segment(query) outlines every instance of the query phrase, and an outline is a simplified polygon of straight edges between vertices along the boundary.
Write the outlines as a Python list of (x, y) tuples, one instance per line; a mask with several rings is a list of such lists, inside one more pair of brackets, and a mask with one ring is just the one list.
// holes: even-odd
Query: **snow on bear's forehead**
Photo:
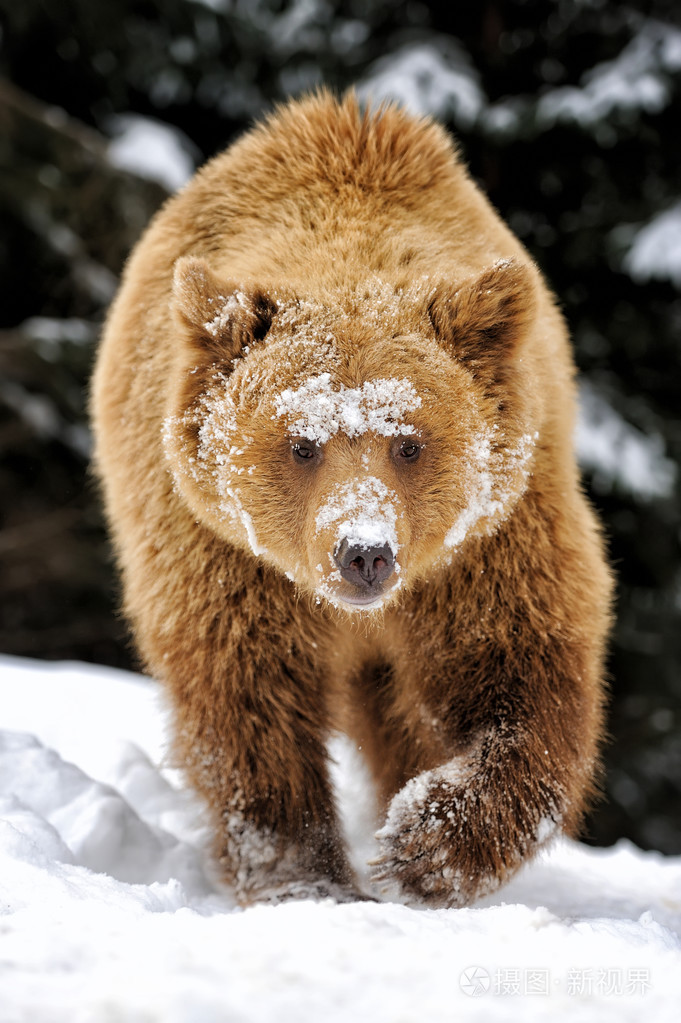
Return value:
[(322, 445), (340, 431), (353, 438), (370, 431), (385, 436), (415, 433), (415, 426), (408, 421), (411, 414), (422, 405), (422, 400), (408, 378), (378, 378), (364, 382), (360, 387), (348, 387), (334, 382), (329, 372), (312, 376), (295, 388), (287, 388), (281, 391), (275, 401), (275, 416), (286, 418), (288, 433)]

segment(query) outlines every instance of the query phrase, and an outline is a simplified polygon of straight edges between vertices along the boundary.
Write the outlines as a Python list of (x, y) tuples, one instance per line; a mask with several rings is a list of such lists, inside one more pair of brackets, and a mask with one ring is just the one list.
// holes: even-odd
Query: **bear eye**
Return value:
[(294, 441), (291, 445), (291, 450), (295, 461), (302, 463), (310, 464), (318, 459), (319, 455), (319, 451), (317, 445), (312, 442), (304, 440)]
[(417, 460), (422, 450), (422, 446), (416, 438), (411, 437), (400, 440), (395, 453), (398, 458), (406, 461), (413, 462)]

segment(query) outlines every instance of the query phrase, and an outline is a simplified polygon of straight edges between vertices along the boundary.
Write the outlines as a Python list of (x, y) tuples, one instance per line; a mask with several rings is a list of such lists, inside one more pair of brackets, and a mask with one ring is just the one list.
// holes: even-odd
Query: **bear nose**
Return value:
[(395, 563), (393, 554), (389, 546), (385, 545), (379, 546), (365, 547), (358, 545), (351, 545), (344, 539), (336, 550), (334, 557), (343, 578), (357, 585), (364, 587), (369, 587), (383, 583), (393, 572)]

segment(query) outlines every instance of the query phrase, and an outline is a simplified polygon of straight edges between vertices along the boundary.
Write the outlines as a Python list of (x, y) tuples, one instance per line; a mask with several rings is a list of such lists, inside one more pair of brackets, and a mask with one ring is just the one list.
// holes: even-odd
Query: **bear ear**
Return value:
[(500, 382), (511, 363), (519, 343), (530, 327), (535, 312), (536, 298), (534, 273), (529, 266), (510, 259), (499, 261), (487, 268), (477, 277), (468, 279), (455, 291), (444, 286), (438, 287), (429, 302), (428, 313), (438, 336), (447, 346), (453, 355), (470, 368), (475, 375), (491, 382)]
[(189, 344), (212, 358), (231, 359), (238, 355), (240, 351), (254, 341), (261, 340), (268, 333), (277, 305), (258, 288), (243, 289), (233, 282), (220, 281), (202, 259), (190, 257), (180, 259), (175, 264), (171, 305), (173, 316)]

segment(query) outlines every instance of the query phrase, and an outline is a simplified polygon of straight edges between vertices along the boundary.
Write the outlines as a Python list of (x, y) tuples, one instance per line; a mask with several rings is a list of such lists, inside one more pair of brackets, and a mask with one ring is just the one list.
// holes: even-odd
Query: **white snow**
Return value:
[(0, 379), (0, 401), (13, 411), (37, 437), (43, 440), (59, 440), (82, 458), (89, 458), (91, 454), (91, 436), (86, 427), (76, 423), (69, 422), (49, 395), (32, 392), (18, 382)]
[[(97, 327), (89, 321), (77, 318), (67, 318), (61, 319), (35, 316), (25, 320), (20, 326), (20, 330), (36, 341), (44, 343), (40, 350), (45, 357), (49, 358), (50, 346), (56, 348), (66, 342), (78, 345), (90, 345), (97, 337)], [(51, 358), (56, 359), (58, 355), (54, 354)]]
[(336, 486), (325, 503), (320, 508), (315, 519), (317, 532), (334, 525), (336, 541), (346, 540), (349, 546), (369, 547), (387, 545), (396, 556), (399, 549), (396, 531), (399, 501), (396, 493), (388, 489), (384, 483), (376, 477), (368, 476)]
[(212, 320), (205, 323), (204, 327), (212, 336), (217, 338), (220, 334), (234, 318), (237, 315), (245, 313), (252, 314), (250, 304), (245, 294), (241, 290), (237, 290), (229, 296), (223, 299), (224, 304)]
[(445, 119), (451, 116), (461, 128), (471, 128), (488, 101), (480, 84), (478, 73), (472, 64), (470, 56), (459, 42), (449, 37), (431, 37), (428, 42), (422, 41), (409, 42), (371, 65), (367, 77), (360, 85), (357, 91), (362, 100), (374, 102), (390, 99), (416, 115), (429, 115)]
[(659, 213), (635, 232), (623, 261), (624, 268), (636, 283), (644, 283), (652, 279), (671, 281), (677, 288), (681, 288), (681, 200), (669, 208)]
[[(393, 798), (389, 806), (385, 823), (378, 833), (379, 838), (392, 836), (401, 830), (416, 808), (420, 810), (429, 798), (433, 786), (438, 784), (446, 790), (455, 790), (465, 785), (475, 768), (474, 757), (455, 756), (443, 767), (423, 772), (410, 779), (406, 784)], [(438, 807), (434, 800), (429, 806), (431, 822), (439, 824), (434, 815)]]
[(486, 518), (488, 529), (494, 529), (510, 511), (513, 499), (518, 497), (524, 491), (530, 470), (529, 463), (538, 437), (538, 433), (522, 435), (515, 446), (507, 449), (499, 443), (500, 439), (496, 425), (493, 430), (483, 429), (470, 443), (467, 454), (468, 481), (464, 488), (467, 503), (445, 535), (444, 548), (454, 549), (461, 545), (472, 530)]
[(646, 18), (637, 33), (614, 60), (598, 64), (583, 75), (579, 87), (567, 86), (548, 90), (537, 103), (537, 120), (543, 127), (561, 121), (574, 121), (587, 128), (596, 128), (614, 114), (634, 115), (639, 111), (656, 114), (669, 103), (672, 95), (670, 76), (681, 67), (681, 31), (673, 26)]
[(229, 0), (192, 0), (190, 1), (201, 6), (204, 6), (213, 11), (220, 13), (224, 13), (229, 4)]
[[(681, 859), (640, 852), (625, 841), (608, 850), (593, 850), (566, 840), (531, 864), (499, 894), (465, 910), (420, 910), (389, 902), (338, 905), (327, 899), (237, 910), (230, 892), (211, 879), (205, 856), (208, 832), (195, 798), (178, 788), (178, 777), (163, 764), (165, 711), (156, 686), (145, 679), (108, 669), (1, 658), (0, 673), (0, 1017), (3, 1023), (221, 1023), (225, 1021), (305, 1023), (443, 1023), (455, 1020), (594, 1021), (676, 1023), (681, 989)], [(362, 859), (376, 851), (368, 835), (365, 785), (350, 747), (336, 743), (337, 773), (348, 828)]]
[(369, 431), (385, 436), (413, 433), (416, 427), (402, 420), (421, 405), (421, 399), (408, 379), (380, 378), (364, 382), (361, 387), (348, 388), (343, 385), (334, 386), (330, 373), (326, 372), (309, 378), (296, 389), (286, 388), (277, 398), (275, 408), (276, 416), (288, 418), (288, 434), (323, 444), (340, 431), (352, 438)]
[[(238, 477), (246, 472), (250, 475), (257, 467), (238, 466), (237, 461), (251, 441), (250, 437), (237, 435), (236, 404), (231, 394), (229, 378), (219, 372), (213, 376), (210, 388), (181, 416), (168, 416), (163, 422), (162, 437), (164, 449), (176, 486), (181, 490), (183, 473), (187, 473), (196, 483), (205, 484), (206, 478), (212, 481), (216, 508), (221, 516), (240, 523), (245, 538), (256, 557), (267, 553), (266, 548), (258, 541), (252, 517), (243, 504), (241, 489), (237, 485)], [(195, 426), (199, 432), (195, 458), (183, 433), (186, 426)]]
[(579, 414), (575, 437), (577, 456), (582, 468), (592, 473), (594, 486), (603, 493), (618, 489), (644, 502), (652, 499), (670, 497), (676, 484), (677, 468), (673, 460), (666, 456), (664, 438), (656, 433), (646, 434), (630, 424), (613, 409), (603, 395), (587, 382), (580, 383)]
[(640, 112), (657, 113), (668, 105), (673, 95), (673, 77), (681, 66), (681, 29), (653, 18), (640, 18), (631, 39), (614, 59), (596, 64), (583, 73), (577, 85), (549, 87), (534, 104), (529, 96), (505, 97), (491, 104), (470, 55), (457, 40), (431, 35), (427, 41), (417, 40), (407, 42), (373, 63), (357, 90), (363, 101), (392, 100), (416, 114), (451, 120), (461, 128), (468, 129), (476, 122), (492, 135), (503, 136), (517, 130), (522, 121), (533, 120), (541, 131), (557, 123), (577, 123), (610, 145), (617, 137), (617, 118), (631, 122)]
[(113, 136), (108, 148), (108, 159), (113, 166), (159, 183), (173, 193), (187, 182), (195, 171), (198, 152), (187, 136), (178, 129), (161, 121), (135, 114), (125, 114), (112, 117), (109, 122), (109, 129)]

